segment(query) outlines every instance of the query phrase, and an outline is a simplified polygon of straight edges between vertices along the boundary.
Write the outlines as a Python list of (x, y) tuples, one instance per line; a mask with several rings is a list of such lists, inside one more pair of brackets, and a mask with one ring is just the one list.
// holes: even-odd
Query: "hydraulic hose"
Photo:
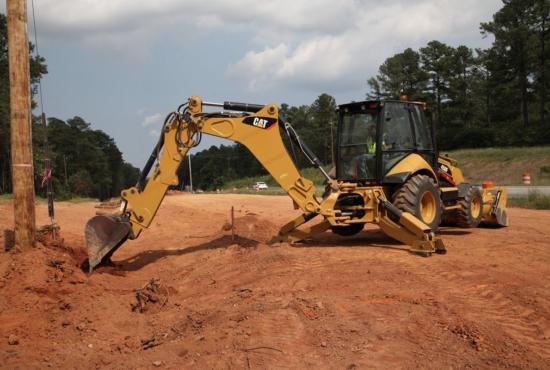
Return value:
[(295, 130), (290, 124), (290, 123), (286, 121), (279, 117), (279, 119), (284, 125), (287, 134), (292, 141), (298, 146), (309, 161), (317, 168), (321, 171), (328, 181), (332, 180), (328, 173), (323, 169), (322, 164), (318, 158), (302, 139), (300, 138), (298, 134)]

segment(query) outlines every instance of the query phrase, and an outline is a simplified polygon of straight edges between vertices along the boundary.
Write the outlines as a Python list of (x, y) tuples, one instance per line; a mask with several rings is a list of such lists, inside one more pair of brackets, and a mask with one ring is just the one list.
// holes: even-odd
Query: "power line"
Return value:
[[(52, 187), (52, 175), (49, 154), (48, 129), (46, 119), (44, 105), (42, 86), (42, 77), (40, 73), (38, 76), (38, 85), (39, 91), (38, 91), (40, 103), (41, 117), (42, 124), (44, 128), (43, 136), (44, 148), (44, 173), (42, 181), (42, 186), (46, 185), (46, 190), (48, 202), (48, 212), (52, 225), (52, 234), (55, 240), (54, 215), (53, 188)], [(35, 52), (35, 57), (38, 62), (40, 62), (40, 58), (38, 40), (38, 32), (36, 24), (36, 18), (35, 13), (34, 0), (31, 0), (31, 7), (34, 32)]]
[[(35, 48), (35, 57), (38, 58), (39, 56), (39, 50), (37, 34), (38, 33), (36, 23), (35, 13), (34, 6), (34, 0), (31, 0), (32, 17), (33, 21), (34, 36)], [(39, 93), (40, 104), (41, 110), (41, 114), (44, 115), (44, 110), (43, 99), (42, 88), (41, 77), (40, 75), (38, 79)]]

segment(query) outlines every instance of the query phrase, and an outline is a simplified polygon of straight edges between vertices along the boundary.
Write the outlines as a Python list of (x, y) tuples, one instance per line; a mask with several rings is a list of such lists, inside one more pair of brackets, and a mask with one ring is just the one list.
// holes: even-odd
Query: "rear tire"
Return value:
[(418, 174), (412, 177), (403, 184), (393, 195), (393, 204), (401, 210), (412, 214), (423, 222), (433, 230), (437, 229), (441, 222), (441, 212), (442, 214), (440, 191), (433, 179), (425, 175)]
[(460, 208), (456, 210), (455, 218), (455, 222), (458, 227), (467, 228), (473, 228), (478, 227), (482, 219), (483, 209), (483, 204), (482, 195), (479, 189), (475, 187), (470, 187), (466, 193), (464, 199), (458, 202)]

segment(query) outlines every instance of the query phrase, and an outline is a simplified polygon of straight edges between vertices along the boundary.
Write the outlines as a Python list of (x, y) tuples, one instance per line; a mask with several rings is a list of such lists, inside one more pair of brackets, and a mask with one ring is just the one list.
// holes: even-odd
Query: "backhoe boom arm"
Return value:
[(246, 114), (202, 113), (202, 100), (198, 97), (190, 97), (187, 114), (177, 114), (175, 118), (164, 126), (162, 152), (159, 159), (159, 164), (154, 170), (143, 189), (133, 188), (122, 191), (122, 199), (126, 201), (134, 238), (138, 236), (142, 229), (148, 227), (156, 213), (170, 185), (178, 185), (177, 169), (190, 148), (194, 145), (193, 136), (202, 133), (238, 142), (246, 146), (255, 157), (289, 195), (298, 207), (307, 212), (315, 212), (320, 205), (315, 196), (315, 187), (310, 180), (303, 178), (285, 148), (278, 127), (278, 107), (274, 104), (261, 106), (237, 103), (224, 103), (225, 108), (256, 110), (256, 113)]
[[(302, 176), (286, 150), (279, 131), (279, 111), (276, 104), (261, 105), (229, 102), (222, 104), (202, 102), (200, 97), (194, 96), (189, 98), (185, 112), (173, 112), (164, 124), (162, 135), (140, 176), (140, 180), (136, 187), (123, 190), (121, 196), (123, 204), (121, 214), (106, 220), (104, 216), (98, 216), (89, 222), (86, 229), (86, 235), (88, 246), (90, 270), (106, 256), (110, 256), (119, 245), (127, 238), (134, 239), (138, 237), (143, 229), (149, 227), (169, 187), (178, 184), (177, 170), (190, 149), (197, 144), (197, 137), (203, 133), (241, 143), (248, 148), (255, 157), (280, 185), (294, 201), (295, 206), (306, 212), (319, 212), (319, 202), (315, 197), (315, 187), (313, 183)], [(240, 113), (203, 113), (203, 105), (217, 106)], [(157, 159), (159, 164), (153, 169), (151, 168)]]

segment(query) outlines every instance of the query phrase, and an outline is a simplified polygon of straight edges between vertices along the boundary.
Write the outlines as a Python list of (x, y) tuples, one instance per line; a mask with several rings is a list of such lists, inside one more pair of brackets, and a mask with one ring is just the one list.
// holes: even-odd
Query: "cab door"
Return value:
[(380, 160), (381, 167), (380, 171), (382, 179), (387, 172), (409, 154), (416, 149), (413, 127), (411, 121), (411, 117), (408, 105), (402, 102), (385, 102), (383, 113), (381, 119), (381, 134), (379, 137), (379, 142), (381, 161)]
[(381, 173), (383, 178), (387, 172), (404, 158), (411, 153), (416, 153), (420, 155), (434, 168), (437, 159), (435, 153), (430, 129), (427, 124), (423, 112), (417, 104), (397, 102), (385, 102), (381, 123), (381, 134), (379, 138)]
[(437, 167), (437, 157), (435, 149), (434, 140), (432, 136), (432, 130), (425, 117), (423, 109), (417, 104), (408, 104), (415, 142), (415, 146), (416, 152), (422, 156), (434, 169)]

